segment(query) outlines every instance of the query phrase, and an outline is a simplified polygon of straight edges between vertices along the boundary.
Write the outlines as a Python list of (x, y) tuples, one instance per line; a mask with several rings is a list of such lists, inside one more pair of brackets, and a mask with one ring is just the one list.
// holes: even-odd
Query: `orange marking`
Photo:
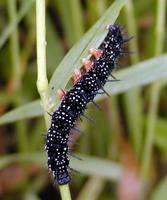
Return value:
[(91, 55), (92, 54), (96, 59), (100, 58), (103, 53), (104, 52), (100, 49), (95, 48), (91, 48), (89, 51)]
[(94, 64), (91, 60), (83, 58), (82, 61), (83, 64), (85, 69), (86, 69), (86, 73), (87, 72), (94, 66)]
[(59, 100), (63, 100), (66, 94), (66, 93), (67, 92), (62, 89), (58, 89), (57, 92), (57, 96), (61, 99)]
[(73, 81), (74, 79), (74, 84), (78, 82), (81, 78), (82, 74), (81, 76), (81, 73), (79, 69), (75, 69), (74, 72)]

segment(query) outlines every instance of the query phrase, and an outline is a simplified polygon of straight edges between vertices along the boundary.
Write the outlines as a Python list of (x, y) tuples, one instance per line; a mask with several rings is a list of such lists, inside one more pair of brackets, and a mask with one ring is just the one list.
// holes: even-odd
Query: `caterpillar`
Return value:
[(82, 59), (84, 70), (80, 71), (81, 70), (76, 69), (74, 75), (74, 84), (73, 88), (66, 92), (62, 90), (58, 90), (58, 94), (61, 98), (61, 103), (57, 110), (52, 113), (51, 118), (51, 124), (48, 130), (46, 138), (45, 149), (47, 153), (48, 159), (48, 167), (53, 174), (56, 183), (60, 185), (66, 184), (70, 182), (71, 178), (69, 173), (70, 169), (69, 164), (69, 149), (68, 142), (71, 129), (75, 129), (75, 123), (77, 119), (81, 116), (85, 116), (84, 112), (88, 103), (92, 101), (94, 105), (99, 106), (93, 101), (94, 97), (99, 94), (100, 89), (104, 93), (108, 94), (103, 87), (108, 80), (110, 75), (113, 77), (111, 73), (114, 68), (116, 68), (119, 58), (126, 53), (124, 50), (124, 43), (129, 40), (124, 39), (120, 26), (114, 24), (114, 25), (107, 25), (108, 32), (106, 36), (101, 44), (98, 49), (94, 48), (91, 48), (90, 51), (91, 56), (90, 59)]

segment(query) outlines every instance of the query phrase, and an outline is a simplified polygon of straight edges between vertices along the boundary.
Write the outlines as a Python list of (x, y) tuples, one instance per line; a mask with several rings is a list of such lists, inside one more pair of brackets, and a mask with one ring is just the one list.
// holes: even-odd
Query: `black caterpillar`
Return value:
[(118, 60), (125, 52), (123, 51), (125, 42), (129, 40), (124, 39), (122, 34), (121, 29), (118, 25), (110, 25), (107, 27), (108, 33), (104, 40), (98, 49), (91, 49), (90, 52), (92, 56), (89, 60), (84, 59), (83, 62), (85, 71), (82, 76), (80, 71), (76, 70), (75, 75), (75, 80), (73, 88), (65, 93), (66, 92), (61, 91), (62, 101), (58, 109), (52, 114), (51, 125), (48, 131), (47, 136), (45, 148), (47, 152), (48, 156), (48, 167), (52, 172), (56, 182), (60, 185), (66, 184), (70, 182), (71, 178), (69, 174), (69, 157), (68, 159), (69, 150), (68, 143), (70, 131), (74, 126), (77, 119), (82, 115), (84, 116), (84, 111), (86, 107), (89, 102), (93, 102), (97, 106), (93, 100), (95, 96), (100, 92), (97, 92), (101, 89), (103, 93), (108, 93), (102, 88), (107, 81), (113, 69), (116, 68)]

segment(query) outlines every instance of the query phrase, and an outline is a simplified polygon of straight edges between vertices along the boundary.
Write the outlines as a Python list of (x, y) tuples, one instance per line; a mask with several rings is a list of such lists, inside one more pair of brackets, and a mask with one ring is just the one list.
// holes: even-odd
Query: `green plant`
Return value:
[[(167, 127), (165, 122), (167, 113), (165, 105), (166, 98), (165, 91), (167, 72), (167, 54), (160, 55), (163, 51), (165, 27), (165, 12), (166, 7), (165, 0), (157, 1), (157, 10), (147, 1), (137, 2), (129, 0), (117, 0), (109, 7), (110, 1), (97, 1), (93, 4), (89, 1), (85, 1), (86, 7), (78, 0), (69, 0), (67, 5), (58, 0), (51, 2), (36, 0), (37, 15), (41, 14), (35, 23), (35, 0), (9, 1), (6, 7), (5, 1), (0, 1), (0, 6), (8, 8), (9, 24), (5, 24), (2, 17), (0, 23), (0, 50), (3, 54), (0, 58), (0, 63), (3, 67), (1, 78), (7, 82), (0, 93), (1, 111), (0, 123), (4, 127), (11, 127), (14, 133), (11, 137), (15, 138), (14, 150), (12, 154), (4, 150), (4, 155), (0, 157), (0, 167), (2, 171), (17, 162), (17, 167), (34, 166), (45, 166), (46, 160), (45, 156), (41, 149), (44, 140), (39, 133), (47, 129), (50, 119), (46, 112), (58, 107), (59, 103), (54, 93), (58, 88), (67, 88), (74, 69), (81, 67), (80, 60), (87, 55), (90, 47), (97, 47), (105, 37), (106, 32), (104, 28), (109, 23), (114, 23), (118, 17), (121, 24), (125, 23), (129, 35), (136, 35), (135, 39), (129, 42), (130, 51), (135, 51), (135, 54), (129, 55), (129, 63), (131, 67), (119, 70), (113, 74), (121, 81), (105, 86), (110, 95), (122, 95), (112, 97), (106, 101), (104, 96), (98, 96), (96, 100), (101, 102), (102, 106), (107, 106), (107, 110), (102, 113), (95, 113), (98, 124), (93, 128), (84, 121), (81, 126), (89, 134), (82, 136), (78, 150), (84, 161), (79, 162), (72, 158), (71, 163), (72, 167), (84, 174), (90, 176), (83, 187), (83, 177), (73, 177), (81, 188), (77, 200), (86, 199), (109, 198), (110, 192), (102, 190), (106, 187), (105, 180), (111, 180), (119, 183), (122, 176), (122, 170), (127, 167), (123, 161), (119, 162), (125, 149), (120, 150), (120, 144), (123, 136), (133, 152), (133, 156), (137, 159), (141, 174), (137, 172), (144, 181), (152, 182), (154, 180), (149, 174), (156, 174), (158, 187), (150, 186), (153, 191), (140, 191), (143, 198), (150, 193), (151, 199), (163, 199), (167, 180), (159, 179), (160, 169), (155, 165), (150, 166), (149, 163), (157, 163), (159, 159), (152, 155), (156, 146), (161, 159), (160, 164), (163, 168), (166, 161), (167, 150), (165, 141)], [(46, 174), (41, 168), (36, 174), (35, 180), (31, 180), (28, 175), (24, 174), (25, 182), (22, 190), (17, 188), (16, 191), (20, 191), (24, 199), (32, 198), (39, 199), (39, 192), (46, 182)], [(34, 48), (36, 41), (34, 30), (37, 26), (38, 68), (38, 80), (37, 84), (40, 95), (39, 100), (36, 90), (36, 60)], [(68, 187), (61, 188), (62, 199), (70, 199)], [(103, 15), (84, 36), (83, 33), (89, 25), (95, 22), (99, 16)], [(151, 27), (154, 23), (150, 22), (147, 18), (149, 18), (148, 7), (152, 20), (156, 16), (155, 30)], [(53, 10), (60, 19), (54, 26), (52, 16)], [(64, 53), (73, 43), (74, 45), (64, 57)], [(164, 109), (157, 113), (159, 103)], [(3, 137), (7, 140), (8, 131), (6, 130)], [(143, 86), (150, 83), (154, 84), (149, 88)], [(27, 36), (24, 35), (24, 25), (27, 30)], [(45, 27), (47, 32), (46, 34), (47, 46), (45, 44)], [(115, 191), (111, 198), (116, 200)], [(124, 6), (124, 11), (119, 17), (120, 12)], [(141, 19), (148, 20), (146, 25)], [(8, 106), (14, 108), (8, 112)], [(74, 189), (78, 189), (74, 180)], [(45, 10), (46, 8), (46, 28), (45, 25)], [(63, 36), (58, 32), (63, 29)], [(42, 4), (42, 13), (38, 13), (40, 9)], [(133, 160), (129, 166), (135, 165)], [(45, 123), (41, 117), (45, 116)], [(108, 187), (114, 186), (110, 182)], [(138, 39), (141, 41), (138, 48)], [(17, 5), (19, 5), (19, 10), (17, 13)], [(46, 70), (50, 81), (48, 82)], [(11, 54), (11, 60), (7, 59)], [(8, 122), (13, 124), (7, 126)], [(85, 21), (83, 16), (87, 16)], [(148, 104), (148, 114), (146, 114)], [(151, 103), (148, 103), (148, 97)], [(83, 156), (89, 154), (92, 156)], [(60, 25), (61, 29), (57, 30)], [(103, 128), (100, 124), (104, 124)]]

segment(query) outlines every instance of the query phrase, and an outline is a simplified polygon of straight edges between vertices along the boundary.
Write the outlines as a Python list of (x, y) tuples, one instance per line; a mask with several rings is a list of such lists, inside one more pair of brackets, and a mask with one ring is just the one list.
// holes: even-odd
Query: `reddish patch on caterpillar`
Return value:
[(57, 91), (57, 95), (61, 101), (62, 100), (63, 100), (66, 94), (66, 92), (62, 89), (58, 89)]
[(103, 53), (104, 52), (100, 49), (95, 48), (91, 48), (89, 51), (91, 55), (93, 55), (96, 59), (100, 58)]
[(83, 64), (86, 71), (87, 73), (94, 65), (93, 61), (92, 61), (88, 59), (83, 58), (82, 61)]
[(80, 70), (79, 69), (75, 69), (74, 72), (73, 81), (74, 79), (74, 84), (78, 82), (81, 78), (82, 75)]

